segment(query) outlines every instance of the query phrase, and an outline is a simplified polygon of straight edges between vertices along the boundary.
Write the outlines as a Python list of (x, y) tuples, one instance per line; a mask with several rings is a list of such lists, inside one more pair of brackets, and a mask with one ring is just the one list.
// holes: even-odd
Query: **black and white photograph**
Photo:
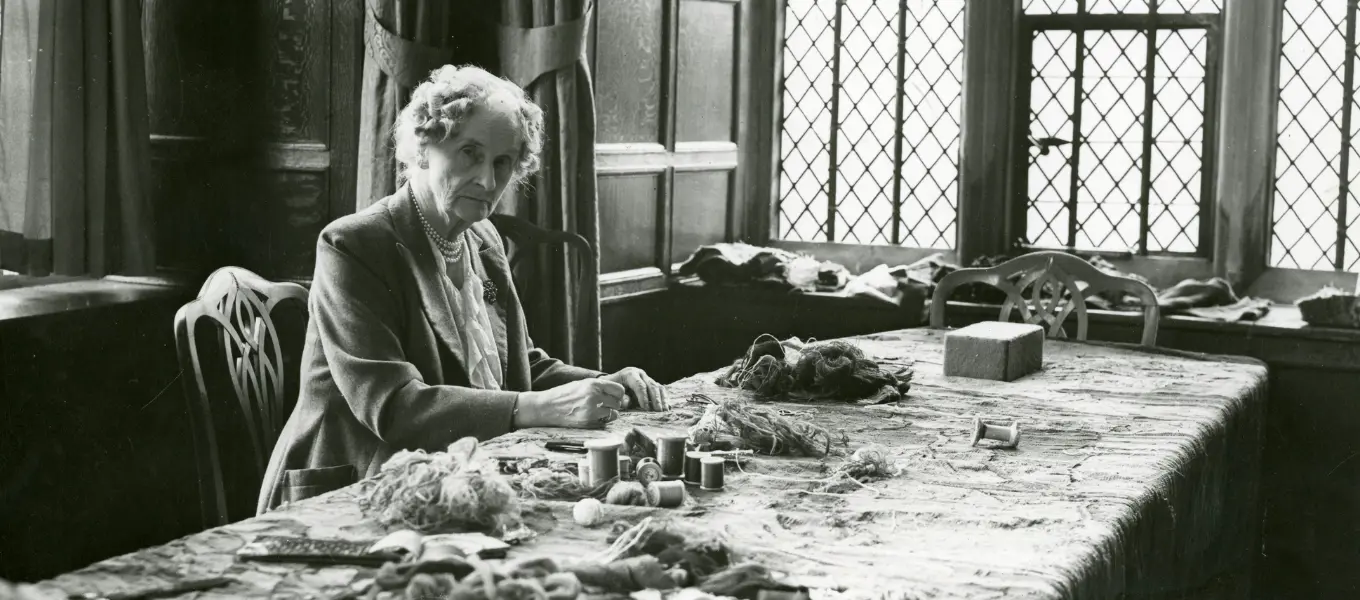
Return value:
[(0, 0), (0, 600), (1342, 600), (1360, 593), (1360, 0)]

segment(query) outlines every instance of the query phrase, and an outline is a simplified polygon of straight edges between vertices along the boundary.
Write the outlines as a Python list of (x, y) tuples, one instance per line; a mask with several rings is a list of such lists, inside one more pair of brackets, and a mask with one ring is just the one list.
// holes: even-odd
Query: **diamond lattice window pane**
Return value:
[(1087, 5), (1087, 12), (1094, 14), (1148, 14), (1148, 0), (1088, 0)]
[(1272, 266), (1308, 269), (1327, 269), (1335, 266), (1337, 247), (1337, 222), (1340, 198), (1342, 141), (1343, 69), (1346, 55), (1345, 22), (1346, 3), (1314, 0), (1285, 0), (1281, 31), (1280, 94), (1277, 111), (1278, 135), (1276, 159), (1276, 187), (1273, 204), (1273, 223), (1270, 262)]
[(862, 3), (848, 2), (843, 9), (840, 53), (841, 69), (839, 137), (837, 155), (836, 241), (863, 244), (890, 243), (893, 202), (894, 151), (897, 78), (896, 72), (898, 3)]
[(1158, 32), (1152, 117), (1153, 149), (1150, 162), (1151, 182), (1148, 203), (1148, 251), (1195, 252), (1199, 243), (1199, 207), (1201, 202), (1205, 100), (1205, 70), (1208, 40), (1204, 30), (1166, 30)]
[(781, 141), (779, 232), (782, 239), (808, 241), (824, 240), (827, 223), (827, 199), (830, 168), (829, 143), (832, 125), (831, 107), (832, 59), (837, 46), (834, 31), (836, 0), (789, 0), (787, 7), (784, 55), (783, 131)]
[(1078, 0), (1025, 0), (1024, 7), (1024, 12), (1028, 14), (1067, 14), (1076, 13), (1078, 8)]
[(1119, 251), (1137, 250), (1140, 231), (1139, 205), (1141, 192), (1145, 70), (1146, 64), (1146, 32), (1121, 30), (1086, 33), (1086, 59), (1082, 84), (1082, 154), (1079, 161), (1076, 205), (1077, 233), (1073, 246), (1080, 248)]
[(911, 247), (932, 248), (950, 248), (954, 246), (957, 213), (959, 144), (961, 130), (964, 0), (910, 0), (907, 4), (903, 89), (902, 160), (900, 244)]
[[(779, 235), (784, 239), (951, 248), (955, 229), (961, 98), (964, 0), (909, 0), (905, 3), (790, 0), (787, 4), (784, 57), (784, 108), (781, 153)], [(893, 182), (900, 141), (902, 180)], [(836, 10), (842, 11), (839, 40), (835, 28)], [(902, 128), (896, 127), (899, 99), (902, 105)], [(836, 140), (836, 156), (830, 156), (832, 137)], [(894, 198), (895, 185), (900, 186), (900, 197)], [(899, 58), (906, 67), (898, 74)], [(829, 198), (834, 183), (836, 198)]]
[(1222, 11), (1222, 2), (1225, 0), (1158, 0), (1158, 13), (1218, 13)]
[[(1074, 108), (1074, 74), (1077, 58), (1076, 34), (1072, 31), (1035, 31), (1032, 43), (1030, 135), (1037, 138), (1052, 137), (1071, 140)], [(1047, 155), (1032, 154), (1028, 172), (1029, 200), (1026, 223), (1026, 240), (1035, 246), (1060, 247), (1068, 245), (1067, 199), (1069, 194), (1071, 146), (1059, 146), (1051, 149)]]

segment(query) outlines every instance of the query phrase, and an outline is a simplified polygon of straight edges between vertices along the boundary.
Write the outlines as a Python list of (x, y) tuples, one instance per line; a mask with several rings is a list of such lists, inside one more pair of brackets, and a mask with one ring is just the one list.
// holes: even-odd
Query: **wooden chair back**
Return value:
[(179, 309), (174, 324), (177, 351), (188, 408), (198, 474), (201, 509), (205, 527), (214, 527), (253, 516), (266, 465), (274, 446), (298, 399), (300, 372), (300, 357), (306, 328), (308, 291), (299, 284), (271, 282), (241, 267), (223, 267), (208, 276), (196, 298)]
[[(1066, 337), (1064, 322), (1074, 312), (1077, 316), (1077, 339), (1086, 340), (1088, 329), (1086, 298), (1104, 291), (1122, 291), (1138, 297), (1143, 307), (1144, 322), (1141, 343), (1146, 346), (1155, 346), (1159, 323), (1159, 310), (1155, 292), (1146, 283), (1130, 278), (1115, 276), (1101, 271), (1083, 259), (1063, 252), (1041, 251), (1020, 256), (993, 267), (960, 269), (945, 276), (937, 285), (931, 301), (930, 327), (945, 328), (945, 311), (949, 298), (957, 287), (970, 283), (988, 284), (1003, 291), (1007, 296), (998, 316), (1000, 321), (1009, 321), (1013, 310), (1019, 310), (1022, 322), (1046, 326), (1050, 337)], [(1086, 283), (1083, 289), (1077, 282)]]
[[(490, 220), (510, 246), (507, 250), (508, 258), (512, 273), (528, 251), (533, 251), (547, 244), (563, 244), (579, 253), (582, 260), (587, 260), (593, 264), (597, 259), (597, 249), (583, 236), (570, 232), (546, 229), (518, 216), (498, 213), (490, 216)], [(598, 275), (595, 269), (581, 269), (582, 274), (574, 284), (578, 287), (593, 288), (598, 285)]]

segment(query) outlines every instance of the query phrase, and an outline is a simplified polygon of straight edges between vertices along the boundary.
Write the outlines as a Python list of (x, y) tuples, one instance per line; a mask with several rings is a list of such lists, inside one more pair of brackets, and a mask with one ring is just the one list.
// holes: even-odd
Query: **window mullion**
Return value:
[(1072, 122), (1072, 151), (1070, 163), (1070, 183), (1066, 209), (1068, 218), (1066, 242), (1068, 248), (1076, 247), (1077, 215), (1077, 202), (1080, 178), (1079, 171), (1081, 149), (1084, 144), (1082, 132), (1082, 121), (1085, 51), (1085, 31), (1080, 29), (1075, 32), (1075, 68), (1073, 73), (1074, 91)]
[(903, 138), (905, 79), (906, 32), (906, 17), (908, 10), (907, 0), (900, 0), (898, 18), (898, 41), (896, 66), (894, 152), (891, 241), (892, 245), (900, 245), (902, 241), (901, 226), (902, 222), (901, 211), (903, 202), (901, 185), (903, 161)]
[[(1144, 72), (1145, 79), (1143, 123), (1142, 172), (1140, 185), (1139, 208), (1140, 229), (1137, 253), (1145, 256), (1148, 252), (1151, 172), (1151, 157), (1153, 149), (1153, 131), (1152, 120), (1154, 115), (1157, 36), (1156, 18), (1150, 14), (1148, 28), (1145, 35), (1147, 49)], [(1150, 0), (1152, 12), (1156, 10), (1156, 0)]]
[(1344, 62), (1341, 150), (1340, 163), (1338, 208), (1336, 225), (1337, 237), (1334, 267), (1338, 272), (1345, 269), (1345, 251), (1347, 243), (1347, 215), (1349, 172), (1349, 162), (1352, 140), (1351, 135), (1352, 109), (1354, 102), (1354, 60), (1356, 49), (1356, 20), (1357, 0), (1349, 0), (1347, 4), (1346, 23), (1346, 50)]
[(839, 110), (841, 87), (842, 24), (845, 0), (837, 0), (835, 9), (833, 35), (832, 90), (829, 141), (829, 163), (827, 219), (825, 229), (828, 242), (835, 242), (835, 229), (838, 168), (838, 142), (840, 123), (840, 114)]

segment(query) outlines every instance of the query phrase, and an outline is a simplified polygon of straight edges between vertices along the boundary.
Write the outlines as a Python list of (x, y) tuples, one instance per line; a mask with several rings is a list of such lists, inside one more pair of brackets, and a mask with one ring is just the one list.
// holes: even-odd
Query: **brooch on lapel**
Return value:
[(488, 278), (483, 280), (484, 292), (484, 300), (489, 304), (496, 304), (498, 297), (498, 289), (495, 283)]

